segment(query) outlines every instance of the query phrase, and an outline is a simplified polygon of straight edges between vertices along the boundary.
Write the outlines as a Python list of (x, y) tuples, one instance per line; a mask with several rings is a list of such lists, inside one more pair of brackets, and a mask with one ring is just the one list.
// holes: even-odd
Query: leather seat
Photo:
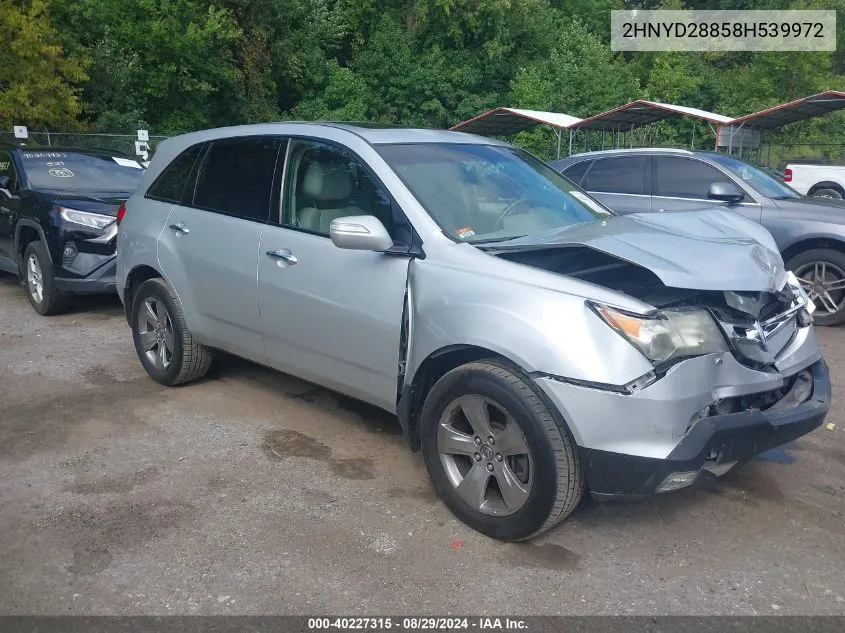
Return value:
[(360, 207), (348, 204), (353, 188), (352, 178), (346, 165), (338, 163), (312, 162), (307, 166), (302, 184), (300, 197), (302, 202), (307, 205), (301, 208), (298, 215), (298, 225), (303, 228), (323, 234), (329, 234), (329, 228), (332, 220), (343, 217), (366, 214)]

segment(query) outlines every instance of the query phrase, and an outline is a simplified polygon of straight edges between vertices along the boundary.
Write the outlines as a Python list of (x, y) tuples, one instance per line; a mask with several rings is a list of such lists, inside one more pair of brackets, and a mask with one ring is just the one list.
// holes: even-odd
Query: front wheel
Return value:
[(67, 296), (55, 287), (55, 281), (52, 272), (52, 264), (45, 245), (40, 241), (36, 240), (28, 244), (23, 254), (24, 276), (24, 281), (28, 298), (33, 308), (40, 314), (46, 316), (54, 315), (63, 312), (67, 309)]
[(465, 364), (444, 375), (433, 387), (426, 398), (421, 417), (422, 447), (426, 464), (435, 487), (451, 511), (467, 525), (493, 538), (509, 541), (526, 539), (546, 531), (567, 517), (579, 503), (585, 488), (585, 477), (578, 450), (558, 412), (546, 401), (538, 387), (515, 366), (495, 359)]
[(186, 319), (176, 294), (166, 281), (160, 278), (153, 278), (141, 284), (134, 295), (131, 312), (131, 324), (136, 351), (141, 362), (148, 374), (159, 383), (170, 386), (191, 382), (204, 376), (211, 366), (212, 352), (194, 338), (188, 328)]
[(814, 320), (818, 325), (825, 326), (835, 325), (845, 322), (845, 253), (830, 249), (811, 249), (795, 256), (787, 262), (786, 267), (794, 273), (799, 282), (815, 305)]

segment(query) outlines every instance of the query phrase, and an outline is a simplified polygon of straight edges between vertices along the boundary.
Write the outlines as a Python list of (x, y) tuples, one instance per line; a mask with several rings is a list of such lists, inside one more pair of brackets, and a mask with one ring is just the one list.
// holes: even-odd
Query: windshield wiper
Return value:
[(495, 243), (513, 240), (521, 238), (526, 237), (525, 235), (517, 235), (519, 236), (506, 237), (483, 239), (485, 240), (476, 240), (468, 242), (473, 245), (478, 245)]

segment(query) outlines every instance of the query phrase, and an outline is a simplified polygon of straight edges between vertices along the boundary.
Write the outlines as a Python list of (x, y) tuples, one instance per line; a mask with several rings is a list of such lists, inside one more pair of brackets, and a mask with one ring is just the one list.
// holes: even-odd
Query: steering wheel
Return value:
[(494, 231), (503, 229), (503, 223), (505, 218), (513, 212), (525, 206), (531, 206), (530, 202), (524, 198), (519, 198), (504, 208), (496, 219), (494, 226)]

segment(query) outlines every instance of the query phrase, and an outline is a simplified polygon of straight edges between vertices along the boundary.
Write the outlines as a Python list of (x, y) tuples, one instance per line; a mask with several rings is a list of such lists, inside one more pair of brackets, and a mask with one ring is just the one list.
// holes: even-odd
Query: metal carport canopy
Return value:
[(634, 127), (651, 124), (671, 117), (686, 116), (701, 119), (710, 123), (725, 124), (732, 122), (733, 118), (695, 108), (642, 100), (637, 100), (602, 113), (589, 117), (571, 125), (571, 129), (578, 129), (613, 130), (627, 131)]
[(538, 125), (545, 125), (559, 129), (567, 129), (582, 120), (563, 113), (546, 112), (533, 110), (499, 107), (467, 120), (452, 127), (451, 130), (465, 132), (487, 136), (503, 136), (513, 134), (530, 129)]
[(730, 122), (732, 126), (743, 125), (749, 127), (769, 129), (813, 117), (822, 115), (845, 108), (845, 92), (831, 90), (779, 105), (737, 118)]

